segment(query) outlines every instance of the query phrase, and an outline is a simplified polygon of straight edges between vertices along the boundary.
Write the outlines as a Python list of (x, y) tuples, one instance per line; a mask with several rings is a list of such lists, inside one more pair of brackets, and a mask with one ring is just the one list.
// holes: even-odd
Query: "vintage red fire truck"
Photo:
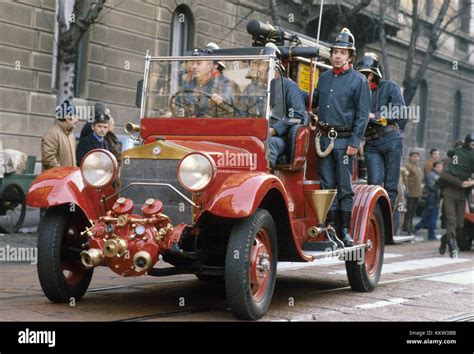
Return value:
[[(287, 151), (272, 172), (269, 168), (268, 157), (269, 119), (272, 106), (282, 97), (275, 90), (274, 70), (277, 54), (273, 47), (258, 46), (270, 40), (276, 43), (289, 75), (305, 90), (312, 90), (319, 71), (327, 69), (328, 47), (305, 37), (285, 32), (280, 42), (259, 32), (254, 38), (257, 45), (247, 48), (195, 51), (194, 55), (175, 57), (146, 57), (144, 78), (138, 93), (141, 110), (140, 125), (128, 124), (126, 129), (137, 142), (137, 146), (122, 153), (120, 168), (113, 155), (106, 150), (92, 150), (83, 160), (80, 168), (72, 167), (56, 168), (46, 171), (35, 179), (28, 195), (28, 205), (47, 209), (38, 236), (38, 274), (43, 291), (49, 300), (60, 303), (82, 298), (88, 288), (95, 267), (105, 266), (121, 276), (158, 276), (189, 273), (202, 280), (224, 282), (230, 309), (237, 318), (255, 320), (266, 314), (272, 298), (279, 261), (316, 262), (325, 257), (341, 257), (345, 262), (349, 283), (354, 291), (372, 291), (377, 285), (381, 273), (385, 244), (393, 241), (390, 203), (384, 188), (365, 184), (354, 175), (354, 205), (351, 232), (355, 242), (353, 247), (340, 247), (334, 229), (324, 223), (327, 211), (337, 191), (320, 189), (314, 141), (315, 133), (310, 124), (296, 124), (289, 130)], [(224, 75), (233, 88), (232, 100), (215, 103), (203, 88), (186, 86), (195, 72), (190, 69), (198, 62), (208, 62), (225, 67)], [(249, 90), (251, 84), (259, 85), (260, 90)], [(259, 68), (265, 68), (266, 75), (259, 75)], [(201, 112), (200, 108), (205, 102), (207, 108)]]

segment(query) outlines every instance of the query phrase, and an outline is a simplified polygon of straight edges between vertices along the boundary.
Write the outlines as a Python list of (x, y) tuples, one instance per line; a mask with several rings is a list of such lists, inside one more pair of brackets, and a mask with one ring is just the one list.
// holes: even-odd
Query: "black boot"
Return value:
[(452, 258), (456, 258), (458, 257), (459, 249), (456, 240), (455, 235), (450, 235), (450, 236), (447, 241), (449, 256)]
[(447, 237), (445, 233), (441, 238), (441, 240), (439, 249), (439, 253), (442, 255), (444, 255), (446, 251), (447, 239)]
[(349, 247), (353, 246), (353, 240), (350, 234), (349, 234), (352, 217), (352, 212), (348, 211), (341, 211), (341, 220), (340, 237), (345, 247)]
[(327, 214), (326, 223), (328, 225), (332, 225), (336, 230), (338, 229), (339, 219), (339, 211), (337, 210), (329, 210)]

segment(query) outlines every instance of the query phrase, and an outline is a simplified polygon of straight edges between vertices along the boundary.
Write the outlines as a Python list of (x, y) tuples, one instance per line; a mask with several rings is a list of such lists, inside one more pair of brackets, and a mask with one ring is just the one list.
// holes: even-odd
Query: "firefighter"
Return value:
[[(327, 222), (334, 225), (346, 247), (354, 245), (349, 231), (351, 223), (353, 203), (352, 177), (354, 160), (363, 139), (368, 121), (370, 106), (370, 93), (368, 81), (362, 74), (352, 68), (356, 50), (353, 34), (345, 27), (336, 38), (330, 49), (332, 69), (325, 72), (320, 76), (314, 95), (313, 104), (319, 108), (319, 120), (317, 124), (318, 132), (316, 140), (316, 147), (319, 158), (319, 166), (318, 166), (322, 189), (337, 189), (337, 195), (328, 213)], [(340, 220), (340, 227), (336, 224)]]
[(366, 131), (364, 148), (368, 182), (370, 184), (383, 186), (389, 194), (392, 210), (396, 207), (401, 161), (403, 153), (403, 129), (407, 119), (401, 119), (399, 112), (403, 111), (405, 104), (400, 88), (395, 82), (388, 80), (383, 80), (378, 57), (375, 53), (366, 52), (360, 60), (356, 69), (367, 77), (370, 85), (371, 95), (371, 103), (368, 126)]
[(474, 186), (474, 180), (470, 178), (474, 173), (474, 132), (466, 136), (463, 146), (448, 153), (452, 158), (448, 165), (446, 173), (441, 173), (440, 178), (443, 188), (442, 192), (443, 198), (443, 212), (446, 222), (446, 236), (442, 237), (439, 253), (444, 255), (447, 243), (450, 257), (453, 258), (457, 257), (459, 250), (456, 239), (457, 234), (463, 237), (464, 212), (467, 195), (467, 189)]
[(177, 98), (175, 103), (180, 107), (185, 109), (184, 114), (199, 117), (203, 117), (227, 115), (226, 113), (232, 110), (234, 106), (234, 97), (231, 85), (223, 80), (217, 80), (213, 74), (214, 68), (214, 62), (209, 60), (196, 60), (191, 62), (192, 80), (184, 85), (185, 94)]
[(275, 105), (272, 107), (270, 119), (270, 134), (269, 143), (270, 157), (269, 155), (270, 169), (273, 170), (279, 156), (285, 152), (288, 141), (287, 137), (291, 127), (296, 124), (307, 124), (308, 118), (303, 98), (297, 85), (295, 82), (283, 76), (285, 69), (281, 62), (277, 59), (274, 78), (275, 82)]

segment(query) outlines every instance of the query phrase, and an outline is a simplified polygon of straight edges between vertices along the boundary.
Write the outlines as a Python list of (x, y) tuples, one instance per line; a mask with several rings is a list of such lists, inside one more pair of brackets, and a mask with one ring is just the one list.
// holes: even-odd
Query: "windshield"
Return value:
[(266, 118), (269, 59), (215, 60), (202, 60), (210, 57), (200, 57), (186, 60), (151, 60), (146, 88), (145, 103), (143, 117), (203, 117), (207, 118), (230, 117), (245, 117)]

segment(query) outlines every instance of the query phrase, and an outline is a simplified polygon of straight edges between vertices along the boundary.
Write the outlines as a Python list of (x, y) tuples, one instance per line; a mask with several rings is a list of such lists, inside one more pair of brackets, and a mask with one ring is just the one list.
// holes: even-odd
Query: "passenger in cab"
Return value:
[(232, 93), (232, 88), (227, 80), (219, 80), (213, 74), (214, 62), (207, 60), (197, 60), (191, 62), (191, 66), (192, 80), (184, 85), (182, 89), (182, 94), (177, 97), (175, 102), (178, 107), (179, 112), (181, 107), (182, 116), (207, 117), (217, 117), (229, 115), (233, 110), (234, 104), (234, 97)]

